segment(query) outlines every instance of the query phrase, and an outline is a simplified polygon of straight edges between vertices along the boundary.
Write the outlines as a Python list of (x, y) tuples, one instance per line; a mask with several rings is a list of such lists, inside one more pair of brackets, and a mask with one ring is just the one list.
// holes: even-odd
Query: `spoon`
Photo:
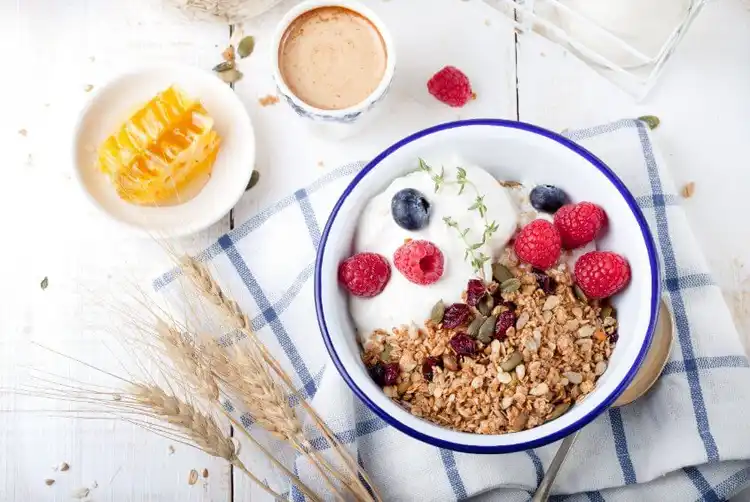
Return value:
[[(642, 366), (629, 386), (613, 405), (619, 407), (630, 403), (642, 396), (652, 387), (661, 374), (668, 360), (674, 337), (674, 322), (670, 311), (665, 302), (662, 300), (652, 343)], [(568, 453), (575, 441), (580, 431), (579, 430), (563, 439), (543, 479), (530, 502), (546, 502), (554, 480)]]

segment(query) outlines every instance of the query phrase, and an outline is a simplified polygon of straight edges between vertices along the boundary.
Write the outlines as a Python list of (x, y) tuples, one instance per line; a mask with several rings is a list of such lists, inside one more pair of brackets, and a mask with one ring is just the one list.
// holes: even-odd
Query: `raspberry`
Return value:
[(607, 216), (603, 209), (599, 206), (590, 202), (583, 202), (576, 204), (568, 204), (560, 208), (554, 215), (554, 223), (560, 235), (563, 247), (567, 249), (574, 249), (585, 245), (593, 241), (607, 224)]
[(477, 279), (473, 279), (468, 282), (466, 303), (470, 306), (476, 306), (479, 302), (485, 295), (487, 293), (487, 289), (482, 281)]
[(625, 258), (613, 252), (594, 251), (582, 255), (575, 264), (574, 271), (575, 281), (588, 298), (597, 299), (607, 298), (622, 290), (630, 280), (631, 274), (629, 265)]
[(427, 84), (428, 91), (436, 98), (440, 101), (452, 107), (463, 107), (473, 96), (471, 85), (468, 78), (462, 71), (455, 67), (451, 66), (446, 66), (431, 77)]
[(559, 233), (551, 223), (542, 219), (537, 219), (524, 226), (515, 238), (514, 249), (519, 259), (540, 269), (545, 270), (553, 266), (561, 255), (561, 242)]
[(442, 252), (431, 242), (424, 240), (411, 240), (396, 250), (394, 254), (394, 263), (396, 268), (411, 282), (416, 284), (425, 285), (433, 284), (442, 276), (444, 268), (444, 258)]
[(339, 280), (348, 291), (355, 296), (364, 297), (372, 297), (378, 295), (384, 289), (390, 278), (390, 265), (384, 257), (378, 254), (364, 252), (366, 253), (359, 253), (345, 260), (339, 265), (338, 274)]
[(449, 341), (450, 345), (457, 354), (462, 356), (467, 355), (471, 355), (476, 352), (476, 348), (475, 341), (465, 333), (458, 333)]
[(468, 305), (461, 303), (454, 303), (445, 309), (442, 325), (445, 328), (451, 329), (465, 323), (469, 316), (470, 312)]
[(506, 334), (508, 329), (516, 323), (516, 317), (513, 310), (505, 310), (500, 314), (496, 323), (495, 330), (495, 338), (502, 341), (506, 338)]

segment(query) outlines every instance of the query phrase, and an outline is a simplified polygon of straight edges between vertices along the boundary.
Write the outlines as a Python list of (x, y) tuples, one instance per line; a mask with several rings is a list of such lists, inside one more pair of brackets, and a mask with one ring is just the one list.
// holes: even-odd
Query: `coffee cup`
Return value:
[(342, 138), (357, 132), (374, 117), (376, 109), (389, 90), (394, 75), (395, 59), (394, 47), (391, 36), (384, 24), (370, 9), (358, 3), (345, 0), (336, 1), (312, 0), (297, 5), (286, 14), (278, 25), (272, 45), (272, 59), (273, 77), (279, 93), (295, 112), (307, 122), (315, 132), (329, 137)]

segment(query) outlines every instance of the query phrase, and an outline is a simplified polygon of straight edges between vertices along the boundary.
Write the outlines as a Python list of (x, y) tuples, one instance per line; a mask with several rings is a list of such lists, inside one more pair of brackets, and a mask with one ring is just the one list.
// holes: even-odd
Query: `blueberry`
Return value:
[(391, 204), (391, 210), (394, 221), (401, 227), (407, 230), (418, 230), (423, 228), (428, 225), (430, 214), (430, 203), (422, 193), (414, 189), (408, 188), (401, 190), (394, 195)]
[(552, 185), (538, 185), (530, 192), (530, 203), (536, 210), (549, 213), (553, 213), (570, 201), (568, 195), (562, 190)]

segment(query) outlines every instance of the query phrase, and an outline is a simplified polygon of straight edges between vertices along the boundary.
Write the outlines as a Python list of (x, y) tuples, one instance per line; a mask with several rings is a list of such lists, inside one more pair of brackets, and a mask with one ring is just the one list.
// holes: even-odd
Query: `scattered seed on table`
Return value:
[(53, 479), (45, 479), (45, 484), (48, 486), (50, 486), (55, 483), (55, 480)]
[(189, 474), (188, 483), (189, 485), (193, 485), (197, 482), (198, 478), (198, 473), (195, 469), (191, 469), (190, 473)]
[(208, 478), (209, 474), (208, 470), (205, 467), (202, 472), (202, 477), (204, 478)]

